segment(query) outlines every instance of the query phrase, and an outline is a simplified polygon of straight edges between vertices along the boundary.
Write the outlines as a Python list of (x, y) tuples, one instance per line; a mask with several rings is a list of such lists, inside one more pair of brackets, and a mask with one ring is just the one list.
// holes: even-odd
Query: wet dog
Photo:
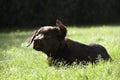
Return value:
[(88, 44), (88, 45), (71, 40), (67, 38), (66, 39), (67, 30), (65, 26), (60, 20), (56, 20), (56, 26), (46, 26), (42, 27), (35, 31), (33, 35), (32, 36), (31, 38), (30, 36), (29, 43), (28, 47), (31, 43), (33, 43), (33, 47), (35, 50), (44, 52), (47, 56), (49, 58), (47, 58), (49, 65), (56, 64), (56, 62), (64, 62), (69, 65), (70, 65), (74, 62), (76, 61), (77, 63), (84, 62), (92, 62), (92, 63), (97, 61), (100, 57), (101, 58), (104, 60), (109, 60), (110, 58), (109, 54), (108, 53), (104, 47), (98, 44)]

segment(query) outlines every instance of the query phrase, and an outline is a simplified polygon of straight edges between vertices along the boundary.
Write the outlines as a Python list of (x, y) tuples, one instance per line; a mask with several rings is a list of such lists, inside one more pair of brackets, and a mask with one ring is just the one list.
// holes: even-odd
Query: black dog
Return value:
[(75, 60), (77, 63), (84, 62), (95, 62), (97, 61), (99, 57), (103, 59), (103, 60), (107, 60), (111, 58), (110, 57), (105, 48), (102, 46), (98, 44), (90, 44), (88, 45), (77, 42), (69, 39), (65, 38), (67, 31), (65, 27), (60, 20), (56, 20), (56, 25), (55, 27), (51, 26), (46, 26), (42, 27), (36, 31), (35, 32), (29, 40), (29, 43), (28, 47), (33, 41), (33, 48), (38, 51), (43, 51), (48, 57), (48, 61), (49, 65), (55, 64), (56, 61), (61, 61), (66, 63), (67, 64), (72, 64)]

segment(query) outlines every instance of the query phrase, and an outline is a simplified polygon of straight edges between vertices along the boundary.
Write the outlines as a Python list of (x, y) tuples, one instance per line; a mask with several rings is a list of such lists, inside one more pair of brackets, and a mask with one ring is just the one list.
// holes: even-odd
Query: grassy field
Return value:
[(98, 43), (104, 46), (108, 51), (113, 60), (112, 62), (104, 62), (102, 61), (96, 64), (89, 64), (85, 66), (81, 65), (75, 65), (68, 67), (62, 66), (58, 68), (51, 66), (53, 67), (49, 67), (47, 64), (46, 59), (46, 55), (41, 52), (38, 52), (32, 49), (32, 45), (28, 48), (26, 47), (27, 43), (26, 41), (29, 35), (33, 33), (34, 30), (30, 30), (26, 31), (26, 30), (17, 29), (13, 31), (5, 32), (0, 32), (0, 80), (120, 80), (120, 27), (118, 26), (100, 26), (98, 27), (93, 27), (79, 28), (75, 27), (71, 28), (68, 28), (68, 32), (67, 37), (74, 40), (87, 44), (88, 43)]

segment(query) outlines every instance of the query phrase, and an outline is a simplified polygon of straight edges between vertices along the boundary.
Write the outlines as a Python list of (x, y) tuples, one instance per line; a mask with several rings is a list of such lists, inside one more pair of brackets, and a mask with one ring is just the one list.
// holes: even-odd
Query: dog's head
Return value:
[(46, 26), (39, 28), (41, 29), (36, 30), (34, 34), (30, 38), (28, 42), (29, 42), (29, 43), (28, 47), (33, 41), (33, 48), (38, 51), (42, 51), (46, 53), (50, 53), (54, 52), (60, 47), (61, 43), (61, 41), (63, 41), (66, 35), (67, 31), (65, 27), (60, 20), (56, 20), (56, 26), (55, 27), (51, 26)]

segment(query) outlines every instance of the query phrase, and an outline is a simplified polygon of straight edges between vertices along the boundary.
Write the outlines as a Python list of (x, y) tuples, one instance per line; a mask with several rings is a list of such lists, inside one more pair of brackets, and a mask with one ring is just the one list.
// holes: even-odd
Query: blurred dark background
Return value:
[(8, 27), (18, 27), (25, 26), (34, 26), (51, 25), (55, 25), (56, 18), (61, 20), (67, 25), (81, 25), (98, 24), (118, 24), (120, 21), (120, 0), (0, 0), (0, 24), (1, 28)]

